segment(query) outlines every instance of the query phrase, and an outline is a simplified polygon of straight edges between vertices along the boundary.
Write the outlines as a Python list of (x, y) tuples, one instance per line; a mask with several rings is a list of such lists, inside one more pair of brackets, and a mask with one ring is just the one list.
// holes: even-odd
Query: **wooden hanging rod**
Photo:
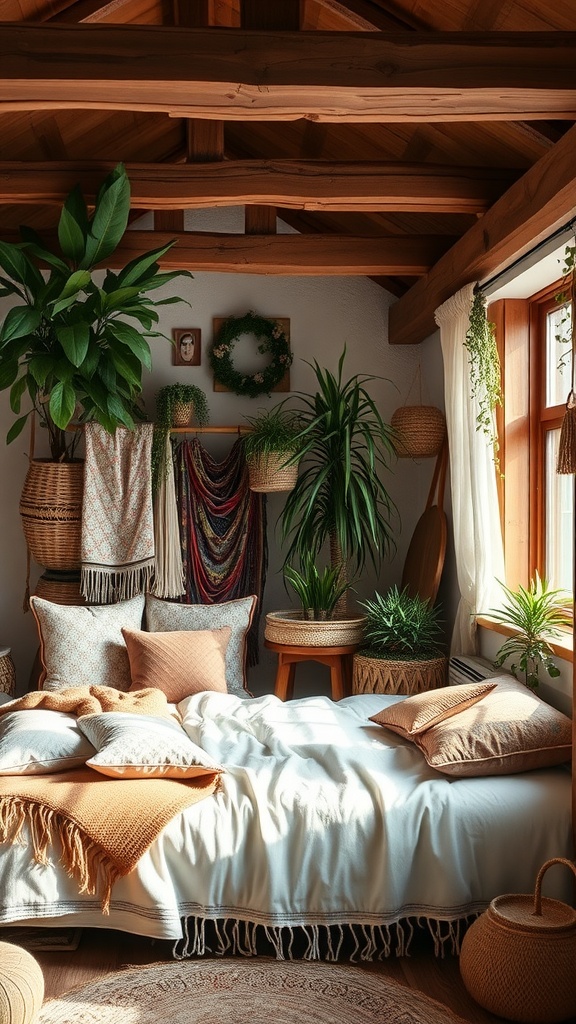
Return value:
[[(241, 434), (250, 432), (253, 428), (247, 425), (226, 425), (204, 426), (189, 425), (185, 427), (170, 427), (170, 433), (193, 433), (197, 434), (201, 433), (206, 434), (210, 433), (217, 434)], [(70, 431), (76, 431), (84, 428), (84, 424), (70, 423), (66, 429)]]

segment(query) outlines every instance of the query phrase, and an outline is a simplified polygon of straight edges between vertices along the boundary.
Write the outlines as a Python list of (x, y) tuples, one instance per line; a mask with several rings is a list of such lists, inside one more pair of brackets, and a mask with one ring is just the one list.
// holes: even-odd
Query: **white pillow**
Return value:
[(179, 779), (191, 778), (223, 772), (223, 768), (198, 746), (192, 742), (179, 724), (170, 719), (121, 713), (110, 712), (83, 716), (78, 719), (79, 726), (98, 752), (87, 760), (86, 765), (107, 776), (126, 778), (148, 778), (159, 777)]
[(7, 712), (0, 717), (0, 775), (26, 775), (49, 774), (67, 770), (84, 764), (96, 750), (79, 728), (76, 716), (66, 713), (36, 709)]
[(146, 629), (151, 632), (203, 630), (216, 630), (230, 626), (231, 633), (226, 651), (225, 664), (226, 681), (228, 692), (243, 698), (252, 695), (247, 691), (246, 672), (246, 652), (247, 634), (252, 622), (257, 599), (254, 595), (248, 597), (212, 604), (181, 604), (163, 600), (147, 594), (146, 599)]
[(35, 596), (30, 597), (30, 604), (38, 625), (40, 640), (40, 651), (43, 668), (39, 684), (44, 690), (57, 690), (74, 686), (110, 686), (126, 692), (131, 685), (130, 664), (121, 628), (140, 629), (142, 621), (145, 601), (143, 594), (129, 600), (110, 605), (94, 606), (74, 606), (57, 604)]

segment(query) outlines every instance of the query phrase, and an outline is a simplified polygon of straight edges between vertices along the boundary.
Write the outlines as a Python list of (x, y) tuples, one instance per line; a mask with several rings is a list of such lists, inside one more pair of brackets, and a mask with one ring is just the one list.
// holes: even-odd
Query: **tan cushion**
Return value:
[(152, 633), (138, 630), (122, 629), (130, 661), (131, 681), (130, 691), (154, 687), (161, 689), (170, 703), (176, 703), (195, 693), (206, 690), (227, 692), (226, 679), (226, 654), (231, 632), (230, 626), (213, 630), (181, 631)]
[(87, 766), (107, 776), (126, 778), (153, 778), (158, 777), (178, 779), (193, 778), (213, 774), (220, 774), (225, 770), (196, 744), (191, 741), (182, 727), (170, 719), (123, 713), (107, 712), (99, 714), (81, 716), (78, 720), (79, 727), (97, 752), (86, 761)]
[(370, 721), (383, 726), (407, 738), (417, 735), (434, 725), (466, 709), (480, 700), (495, 687), (496, 683), (473, 683), (444, 687), (417, 694), (400, 701), (384, 709), (375, 715), (370, 717)]
[(507, 675), (490, 680), (497, 686), (472, 706), (414, 736), (414, 741), (421, 750), (428, 764), (438, 771), (448, 775), (461, 777), (515, 773), (560, 764), (571, 759), (572, 723), (568, 717), (545, 703), (522, 683)]

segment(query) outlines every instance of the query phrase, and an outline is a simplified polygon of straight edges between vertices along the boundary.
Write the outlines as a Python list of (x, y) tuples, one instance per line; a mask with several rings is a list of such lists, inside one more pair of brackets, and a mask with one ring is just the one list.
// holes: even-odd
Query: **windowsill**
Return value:
[[(569, 662), (573, 662), (573, 634), (570, 630), (562, 631), (562, 637), (554, 641), (550, 645), (557, 656)], [(498, 633), (508, 637), (514, 635), (516, 631), (511, 628), (486, 616), (477, 616), (476, 621), (478, 626)]]

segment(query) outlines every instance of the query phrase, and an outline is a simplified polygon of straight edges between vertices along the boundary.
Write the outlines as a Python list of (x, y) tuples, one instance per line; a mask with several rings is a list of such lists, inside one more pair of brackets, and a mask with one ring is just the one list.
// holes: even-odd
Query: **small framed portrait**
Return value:
[(201, 330), (198, 328), (180, 328), (172, 330), (173, 341), (172, 360), (173, 365), (184, 366), (199, 366), (201, 362)]

